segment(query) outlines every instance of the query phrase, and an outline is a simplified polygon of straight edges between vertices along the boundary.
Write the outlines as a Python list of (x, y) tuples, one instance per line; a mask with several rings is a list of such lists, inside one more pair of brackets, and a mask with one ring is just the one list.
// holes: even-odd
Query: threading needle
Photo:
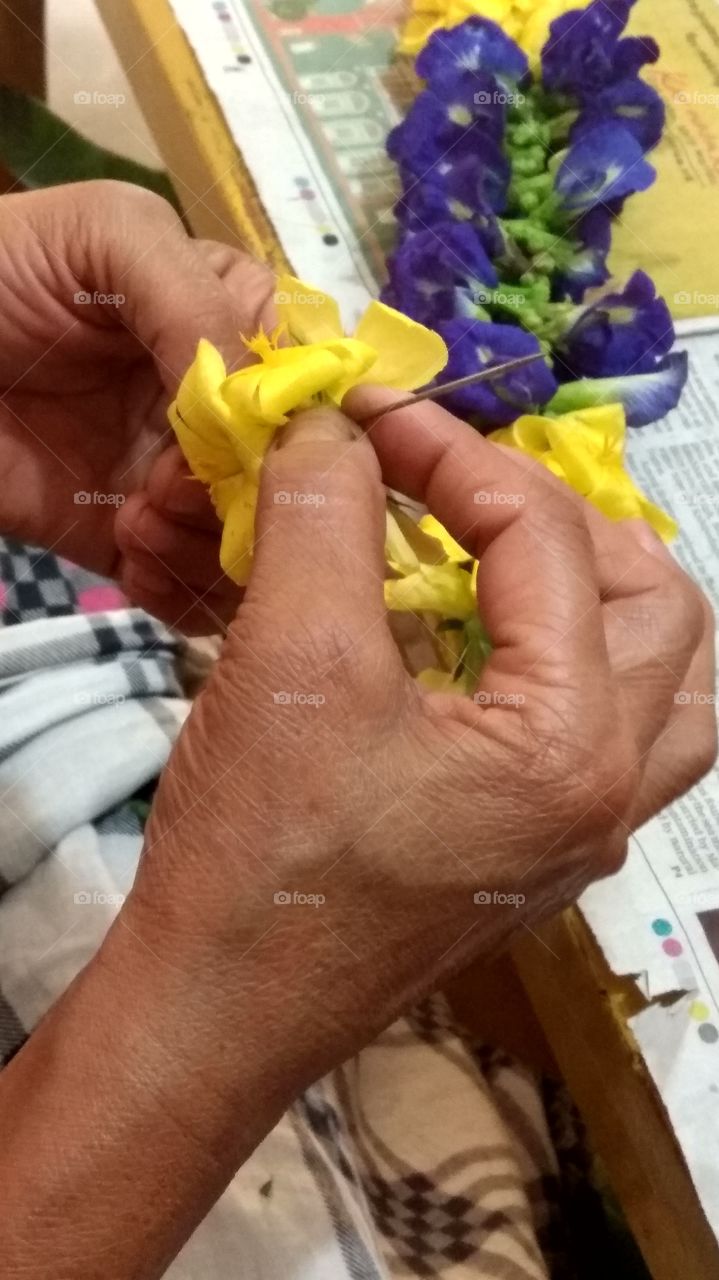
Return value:
[(537, 360), (545, 358), (542, 352), (526, 355), (443, 384), (430, 387), (355, 419), (360, 425), (426, 400), (432, 400), (443, 397), (457, 390), (487, 381), (492, 381), (506, 374), (511, 373)]

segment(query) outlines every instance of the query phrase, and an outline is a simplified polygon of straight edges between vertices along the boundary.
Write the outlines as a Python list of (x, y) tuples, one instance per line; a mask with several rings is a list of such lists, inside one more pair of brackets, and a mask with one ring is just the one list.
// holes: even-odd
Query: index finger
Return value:
[(380, 414), (368, 430), (388, 485), (425, 504), (463, 547), (480, 562), (477, 585), (479, 610), (495, 650), (483, 671), (481, 685), (490, 698), (525, 693), (528, 707), (547, 711), (547, 691), (562, 692), (562, 708), (580, 717), (609, 707), (613, 686), (602, 621), (598, 575), (592, 542), (581, 504), (545, 481), (542, 468), (497, 447), (437, 405), (427, 402), (382, 415), (381, 408), (395, 397), (393, 392), (378, 388), (360, 388), (344, 401), (349, 412), (364, 416), (374, 411)]

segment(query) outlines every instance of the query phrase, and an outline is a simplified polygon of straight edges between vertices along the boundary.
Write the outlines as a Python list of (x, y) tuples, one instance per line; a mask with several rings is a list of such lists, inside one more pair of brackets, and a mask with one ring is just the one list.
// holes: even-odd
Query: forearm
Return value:
[(159, 1277), (240, 1166), (281, 1115), (303, 1083), (295, 1079), (281, 1048), (280, 1009), (270, 1009), (261, 984), (247, 967), (245, 988), (230, 999), (148, 951), (121, 923), (113, 929), (101, 951), (44, 1020), (24, 1048), (0, 1076), (0, 1196), (3, 1206), (0, 1246), (5, 1273), (23, 1280), (69, 1279), (81, 1275), (87, 1280), (152, 1280)]

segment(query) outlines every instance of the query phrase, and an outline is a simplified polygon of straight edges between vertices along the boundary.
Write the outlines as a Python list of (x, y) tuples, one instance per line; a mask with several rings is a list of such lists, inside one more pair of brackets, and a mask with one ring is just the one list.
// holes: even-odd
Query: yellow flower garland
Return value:
[[(184, 377), (168, 417), (193, 474), (209, 486), (213, 503), (224, 526), (220, 560), (224, 572), (241, 586), (247, 581), (251, 562), (261, 464), (278, 428), (286, 424), (291, 413), (315, 404), (340, 404), (349, 388), (370, 381), (401, 390), (412, 390), (431, 382), (447, 361), (447, 347), (438, 335), (376, 300), (370, 303), (351, 338), (343, 334), (338, 306), (333, 298), (293, 277), (280, 277), (275, 300), (280, 324), (272, 335), (261, 333), (245, 344), (257, 360), (236, 372), (228, 374), (222, 356), (211, 343), (201, 340), (195, 360)], [(283, 337), (296, 345), (279, 345)]]
[(495, 431), (489, 438), (497, 443), (512, 447), (538, 460), (612, 520), (643, 518), (667, 543), (677, 536), (678, 526), (672, 518), (645, 497), (625, 469), (626, 421), (623, 405), (617, 404), (590, 408), (552, 418), (529, 415), (521, 417), (510, 427)]

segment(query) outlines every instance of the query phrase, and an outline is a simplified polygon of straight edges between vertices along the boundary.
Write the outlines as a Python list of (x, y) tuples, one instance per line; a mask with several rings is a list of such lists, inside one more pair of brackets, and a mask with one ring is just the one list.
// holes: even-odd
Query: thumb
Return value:
[(375, 451), (356, 425), (336, 409), (314, 408), (296, 415), (285, 429), (276, 448), (266, 458), (261, 481), (256, 527), (255, 557), (246, 602), (273, 600), (279, 611), (306, 623), (315, 618), (325, 623), (338, 616), (365, 629), (384, 616), (383, 583), (384, 579), (385, 495)]

